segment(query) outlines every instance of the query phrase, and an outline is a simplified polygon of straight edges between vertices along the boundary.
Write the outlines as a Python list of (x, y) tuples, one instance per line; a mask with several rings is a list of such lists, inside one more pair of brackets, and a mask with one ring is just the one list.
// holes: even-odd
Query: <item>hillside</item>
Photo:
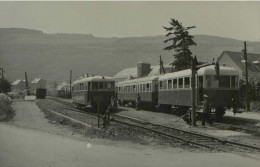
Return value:
[[(74, 78), (82, 74), (100, 74), (112, 76), (122, 69), (129, 67), (135, 66), (137, 62), (142, 61), (150, 62), (152, 64), (159, 64), (159, 55), (162, 55), (163, 61), (166, 63), (172, 60), (172, 52), (161, 50), (167, 45), (162, 42), (165, 38), (164, 36), (146, 37), (116, 38), (99, 38), (92, 35), (76, 34), (48, 34), (35, 30), (12, 28), (0, 28), (0, 66), (5, 68), (6, 72), (6, 77), (11, 81), (20, 78), (24, 78), (24, 72), (27, 71), (30, 80), (36, 77), (41, 77), (46, 79), (55, 80), (65, 79), (69, 78), (69, 71), (73, 69)], [(192, 48), (193, 53), (197, 55), (199, 61), (210, 61), (220, 55), (223, 50), (237, 51), (241, 51), (243, 47), (242, 41), (219, 37), (203, 35), (196, 35), (195, 39), (197, 46)], [(251, 42), (247, 44), (249, 52), (260, 53), (260, 42)]]

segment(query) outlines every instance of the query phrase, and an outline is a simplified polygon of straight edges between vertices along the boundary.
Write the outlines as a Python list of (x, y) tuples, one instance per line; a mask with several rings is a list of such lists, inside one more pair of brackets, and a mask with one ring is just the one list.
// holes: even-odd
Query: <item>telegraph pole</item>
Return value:
[(192, 106), (191, 104), (192, 108), (191, 116), (192, 120), (192, 126), (196, 126), (196, 97), (195, 82), (195, 78), (196, 72), (197, 68), (196, 70), (195, 58), (192, 58), (191, 63), (191, 69), (192, 73), (191, 78), (191, 83), (192, 93), (191, 91), (192, 95)]
[(246, 107), (249, 112), (250, 110), (249, 95), (248, 87), (249, 89), (248, 80), (248, 67), (247, 56), (246, 41), (244, 41), (244, 50), (243, 51), (244, 55), (245, 63), (246, 77), (245, 75), (246, 79)]
[(70, 72), (70, 97), (72, 97), (72, 69)]
[(161, 54), (160, 57), (160, 75), (162, 72), (162, 70), (165, 75), (165, 70), (163, 66), (163, 62), (161, 58)]
[(3, 68), (0, 68), (2, 77), (2, 80), (4, 80), (4, 74), (5, 72)]

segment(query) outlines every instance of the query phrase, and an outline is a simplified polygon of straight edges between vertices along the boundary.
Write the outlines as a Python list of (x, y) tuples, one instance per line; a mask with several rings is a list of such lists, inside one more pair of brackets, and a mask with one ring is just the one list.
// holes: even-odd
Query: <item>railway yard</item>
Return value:
[[(195, 128), (192, 128), (183, 121), (183, 120), (176, 116), (163, 113), (159, 113), (147, 111), (134, 111), (134, 109), (130, 107), (120, 107), (117, 112), (111, 115), (111, 125), (108, 130), (113, 135), (122, 133), (125, 134), (129, 134), (133, 136), (137, 133), (137, 134), (155, 139), (159, 141), (161, 140), (168, 144), (178, 145), (184, 148), (193, 149), (212, 151), (235, 152), (248, 152), (246, 153), (254, 152), (258, 153), (260, 151), (259, 138), (260, 128), (256, 125), (259, 120), (249, 120), (228, 116), (225, 121), (228, 123), (217, 124), (217, 123), (211, 126), (203, 127), (199, 125)], [(51, 98), (43, 101), (39, 101), (38, 104), (41, 105), (51, 100), (49, 108), (44, 109), (53, 113), (56, 112), (88, 124), (92, 127), (97, 128), (97, 114), (72, 108), (72, 103), (58, 99)], [(240, 122), (240, 125), (234, 125), (234, 122)]]
[[(100, 127), (98, 127), (98, 117), (97, 113), (75, 108), (71, 100), (51, 97), (44, 99), (38, 99), (35, 101), (14, 100), (13, 108), (15, 109), (16, 115), (12, 121), (7, 123), (7, 126), (12, 125), (23, 129), (27, 128), (53, 135), (63, 136), (61, 142), (66, 138), (82, 141), (89, 147), (90, 143), (105, 146), (113, 146), (126, 149), (133, 148), (137, 148), (139, 153), (145, 150), (150, 154), (144, 153), (146, 156), (154, 153), (152, 150), (174, 155), (184, 155), (187, 153), (199, 153), (202, 155), (213, 155), (217, 157), (221, 155), (235, 156), (247, 159), (251, 164), (255, 164), (250, 161), (259, 162), (260, 149), (259, 140), (259, 115), (256, 113), (244, 113), (234, 116), (228, 111), (222, 123), (215, 123), (211, 126), (207, 124), (205, 127), (201, 126), (201, 122), (197, 121), (198, 127), (191, 127), (179, 117), (172, 114), (159, 112), (145, 111), (136, 111), (132, 106), (120, 106), (115, 112), (111, 114), (110, 124), (106, 130), (102, 129), (102, 117), (100, 120)], [(27, 115), (22, 113), (30, 108), (31, 112), (29, 117), (34, 117), (29, 119)], [(154, 166), (148, 163), (144, 166)], [(194, 166), (194, 164), (186, 165), (184, 166)], [(235, 166), (243, 165), (240, 163)], [(146, 149), (153, 149), (149, 151)]]

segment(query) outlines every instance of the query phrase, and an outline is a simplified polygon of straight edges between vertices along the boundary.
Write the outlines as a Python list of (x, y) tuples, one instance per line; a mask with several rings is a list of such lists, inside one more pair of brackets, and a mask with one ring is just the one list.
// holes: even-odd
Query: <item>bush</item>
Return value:
[(14, 111), (11, 106), (12, 103), (11, 98), (6, 95), (2, 93), (0, 93), (0, 121), (4, 121), (9, 120), (12, 118), (13, 118), (14, 114)]
[(6, 80), (0, 79), (0, 93), (6, 93), (11, 91), (11, 84)]

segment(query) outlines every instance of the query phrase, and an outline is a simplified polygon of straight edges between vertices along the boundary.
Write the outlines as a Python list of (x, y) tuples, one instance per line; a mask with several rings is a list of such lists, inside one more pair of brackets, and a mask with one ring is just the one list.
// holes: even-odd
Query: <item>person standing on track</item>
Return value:
[(205, 121), (207, 121), (210, 125), (211, 123), (211, 114), (210, 110), (211, 111), (208, 99), (208, 96), (206, 95), (204, 95), (204, 99), (203, 110), (202, 121), (202, 125), (205, 126)]
[(140, 111), (140, 106), (141, 98), (139, 93), (138, 92), (136, 99), (136, 111)]

